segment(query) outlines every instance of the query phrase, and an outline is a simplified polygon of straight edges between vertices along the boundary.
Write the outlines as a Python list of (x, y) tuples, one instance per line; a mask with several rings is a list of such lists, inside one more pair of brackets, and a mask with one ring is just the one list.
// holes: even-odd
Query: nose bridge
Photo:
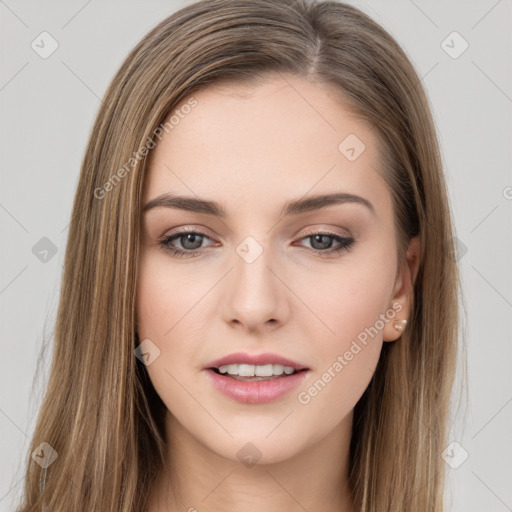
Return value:
[(234, 279), (236, 292), (241, 292), (249, 298), (253, 295), (256, 297), (261, 294), (268, 295), (267, 299), (274, 295), (274, 285), (269, 268), (272, 264), (271, 259), (271, 249), (269, 245), (269, 237), (260, 236), (258, 240), (254, 236), (250, 235), (242, 240), (235, 249), (236, 255), (234, 258), (235, 268)]
[(275, 263), (270, 245), (270, 237), (263, 235), (258, 239), (254, 236), (248, 235), (235, 248), (235, 253), (233, 257), (234, 272), (232, 272), (229, 287), (229, 293), (226, 294), (228, 320), (238, 319), (241, 323), (252, 324), (262, 324), (271, 319), (276, 320), (282, 320), (283, 304), (284, 297), (282, 285), (273, 273), (273, 267)]

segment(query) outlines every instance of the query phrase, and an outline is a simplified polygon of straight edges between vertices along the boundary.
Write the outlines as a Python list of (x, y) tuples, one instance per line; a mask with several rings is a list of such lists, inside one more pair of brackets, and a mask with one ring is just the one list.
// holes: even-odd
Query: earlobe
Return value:
[(407, 323), (407, 319), (398, 320), (398, 319), (393, 322), (393, 324), (394, 328), (401, 333), (405, 328)]
[(405, 329), (411, 312), (411, 306), (414, 290), (414, 285), (419, 270), (420, 254), (420, 248), (419, 237), (415, 237), (410, 241), (407, 253), (407, 263), (402, 270), (398, 280), (394, 295), (392, 299), (393, 303), (397, 302), (401, 304), (402, 308), (393, 320), (386, 325), (383, 331), (383, 341), (394, 341), (398, 339)]
[(384, 328), (383, 333), (383, 341), (387, 342), (396, 341), (402, 334), (407, 326), (408, 320), (402, 317), (406, 314), (403, 311), (407, 308), (403, 308), (400, 313), (399, 312), (400, 317), (397, 316), (394, 320), (390, 321)]

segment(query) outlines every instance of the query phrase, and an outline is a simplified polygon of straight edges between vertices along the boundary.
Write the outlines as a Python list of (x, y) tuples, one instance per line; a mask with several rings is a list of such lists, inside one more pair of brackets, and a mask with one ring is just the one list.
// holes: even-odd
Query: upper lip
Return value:
[(206, 365), (204, 369), (217, 368), (224, 365), (235, 364), (264, 365), (268, 364), (281, 365), (291, 367), (298, 371), (309, 368), (307, 366), (274, 353), (249, 354), (247, 353), (237, 352), (211, 362)]

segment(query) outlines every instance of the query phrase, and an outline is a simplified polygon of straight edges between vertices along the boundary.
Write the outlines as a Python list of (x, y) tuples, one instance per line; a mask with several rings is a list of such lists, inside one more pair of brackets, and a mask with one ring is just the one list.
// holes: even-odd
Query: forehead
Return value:
[(193, 108), (180, 110), (191, 98), (186, 98), (172, 111), (177, 121), (152, 151), (146, 177), (145, 200), (168, 191), (214, 199), (239, 211), (245, 207), (262, 206), (273, 201), (281, 206), (282, 200), (306, 195), (343, 191), (373, 198), (373, 203), (383, 202), (382, 208), (390, 207), (389, 197), (378, 197), (386, 194), (386, 186), (380, 174), (381, 158), (378, 151), (376, 134), (366, 122), (356, 117), (341, 100), (341, 95), (328, 85), (311, 82), (303, 78), (282, 75), (253, 84), (216, 83), (190, 95), (197, 103)]

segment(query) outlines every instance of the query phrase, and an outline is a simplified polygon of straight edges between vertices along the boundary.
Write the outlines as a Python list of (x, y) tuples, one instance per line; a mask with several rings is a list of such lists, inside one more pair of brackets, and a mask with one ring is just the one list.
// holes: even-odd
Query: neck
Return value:
[(244, 464), (235, 456), (233, 460), (220, 456), (195, 438), (168, 412), (166, 422), (168, 462), (156, 480), (150, 494), (149, 512), (178, 511), (200, 512), (233, 511), (258, 512), (262, 510), (279, 510), (283, 512), (291, 512), (320, 509), (325, 512), (353, 512), (355, 508), (348, 484), (348, 460), (353, 413), (349, 414), (329, 435), (311, 444), (289, 458), (271, 463)]

